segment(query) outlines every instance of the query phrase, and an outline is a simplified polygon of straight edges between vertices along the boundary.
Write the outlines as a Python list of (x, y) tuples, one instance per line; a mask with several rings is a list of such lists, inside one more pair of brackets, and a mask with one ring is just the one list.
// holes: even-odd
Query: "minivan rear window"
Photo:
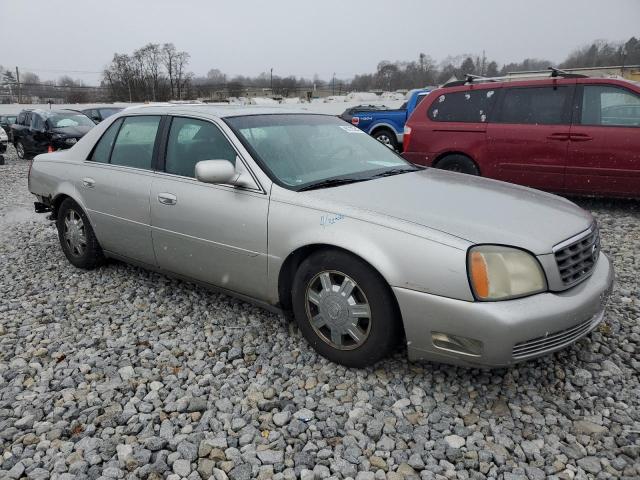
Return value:
[(565, 86), (550, 86), (546, 87), (529, 87), (509, 88), (505, 89), (499, 113), (495, 121), (502, 123), (521, 124), (541, 124), (545, 125), (568, 124), (569, 120), (565, 106), (572, 89)]
[(443, 122), (453, 122), (482, 123), (488, 121), (489, 117), (489, 113), (495, 100), (495, 90), (482, 89), (480, 90), (474, 90), (450, 93), (443, 93), (436, 98), (430, 107), (427, 114), (432, 121)]

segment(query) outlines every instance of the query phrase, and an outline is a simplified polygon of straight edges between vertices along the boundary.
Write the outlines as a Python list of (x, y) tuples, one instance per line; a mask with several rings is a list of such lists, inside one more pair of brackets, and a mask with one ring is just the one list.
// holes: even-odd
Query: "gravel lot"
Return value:
[(114, 261), (93, 273), (77, 270), (61, 254), (54, 225), (30, 211), (32, 199), (26, 188), (27, 164), (16, 159), (12, 148), (0, 170), (0, 478), (171, 478), (243, 480), (257, 478), (453, 479), (636, 478), (640, 477), (640, 303), (638, 276), (640, 269), (640, 201), (578, 200), (599, 218), (605, 251), (614, 259), (618, 280), (603, 327), (572, 347), (555, 355), (502, 370), (480, 371), (433, 364), (409, 364), (402, 349), (392, 358), (368, 370), (351, 370), (331, 364), (314, 353), (298, 333), (280, 317), (231, 298)]

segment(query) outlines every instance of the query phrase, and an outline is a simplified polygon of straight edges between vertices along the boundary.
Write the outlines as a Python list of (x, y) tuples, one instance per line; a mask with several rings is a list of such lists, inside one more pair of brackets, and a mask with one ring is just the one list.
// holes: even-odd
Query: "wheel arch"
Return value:
[[(389, 290), (394, 301), (394, 305), (400, 318), (401, 318), (399, 305), (396, 297), (390, 284), (383, 274), (369, 261), (365, 258), (343, 247), (326, 243), (315, 243), (306, 245), (299, 247), (288, 255), (282, 264), (278, 276), (278, 294), (280, 307), (286, 312), (291, 312), (292, 308), (291, 295), (294, 277), (301, 263), (312, 254), (324, 250), (337, 250), (346, 253), (363, 262), (379, 275), (381, 279)], [(404, 328), (403, 322), (401, 321), (403, 332)]]
[(437, 155), (432, 164), (432, 167), (438, 168), (438, 163), (448, 156), (455, 155), (460, 155), (468, 158), (475, 166), (480, 174), (483, 174), (478, 163), (471, 155), (466, 152), (462, 151), (447, 151)]
[(396, 130), (394, 126), (389, 123), (385, 122), (379, 122), (381, 123), (376, 123), (369, 127), (368, 134), (373, 136), (373, 135), (381, 130), (388, 130), (397, 137), (399, 134)]

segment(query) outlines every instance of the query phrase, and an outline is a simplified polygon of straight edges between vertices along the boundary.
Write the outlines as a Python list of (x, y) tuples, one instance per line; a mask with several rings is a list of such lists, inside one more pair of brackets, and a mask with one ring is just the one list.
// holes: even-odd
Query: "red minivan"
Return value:
[(413, 163), (488, 177), (559, 193), (629, 197), (640, 197), (640, 85), (626, 80), (592, 78), (575, 75), (567, 75), (538, 79), (499, 82), (476, 80), (443, 87), (430, 93), (407, 120), (404, 135), (404, 157)]

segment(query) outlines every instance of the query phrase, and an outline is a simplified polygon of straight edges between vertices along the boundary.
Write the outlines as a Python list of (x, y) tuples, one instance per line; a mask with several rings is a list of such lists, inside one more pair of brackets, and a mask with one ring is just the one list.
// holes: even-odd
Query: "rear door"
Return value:
[[(480, 163), (485, 155), (487, 126), (495, 100), (497, 90), (492, 88), (484, 88), (472, 89), (467, 87), (463, 90), (451, 91), (444, 89), (424, 97), (430, 103), (426, 111), (422, 108), (416, 108), (412, 114), (409, 121), (412, 129), (409, 151), (404, 154), (405, 158), (414, 163), (431, 166), (434, 160), (451, 153), (461, 153)], [(479, 166), (483, 175), (488, 173)]]
[(491, 163), (495, 174), (494, 178), (509, 182), (557, 192), (563, 192), (570, 128), (571, 104), (573, 97), (575, 80), (560, 80), (553, 84), (534, 86), (524, 86), (504, 87), (498, 103), (497, 111), (487, 129), (487, 162)]
[(578, 85), (575, 105), (574, 122), (571, 127), (566, 182), (566, 190), (573, 193), (594, 194), (607, 194), (640, 197), (640, 93), (616, 84), (595, 83)]
[(105, 132), (95, 147), (89, 158), (76, 173), (76, 187), (80, 193), (101, 246), (107, 251), (154, 267), (156, 263), (151, 237), (150, 224), (149, 194), (154, 174), (154, 161), (157, 151), (156, 142), (162, 117), (155, 115), (126, 116), (115, 121)]
[(151, 188), (150, 205), (153, 242), (158, 265), (165, 270), (253, 297), (264, 298), (267, 284), (267, 222), (269, 198), (265, 191), (256, 184), (254, 189), (199, 182), (195, 177), (195, 164), (202, 160), (227, 160), (235, 164), (237, 169), (247, 168), (223, 130), (209, 120), (175, 116), (172, 121), (161, 161), (165, 166), (165, 173), (158, 173)]
[(33, 116), (33, 112), (26, 112), (24, 119), (24, 126), (21, 130), (21, 140), (23, 144), (24, 148), (26, 152), (32, 153), (34, 148), (33, 142), (32, 127), (31, 127)]

